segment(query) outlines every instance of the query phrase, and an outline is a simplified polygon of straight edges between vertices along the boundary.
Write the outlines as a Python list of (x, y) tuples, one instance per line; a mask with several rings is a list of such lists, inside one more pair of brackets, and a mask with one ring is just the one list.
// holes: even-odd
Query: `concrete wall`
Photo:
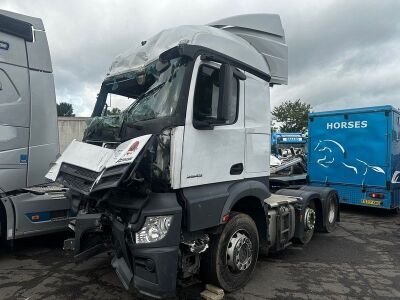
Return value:
[(86, 127), (86, 121), (90, 118), (86, 117), (58, 117), (59, 143), (60, 141), (60, 152), (61, 154), (71, 141), (75, 139), (81, 141)]

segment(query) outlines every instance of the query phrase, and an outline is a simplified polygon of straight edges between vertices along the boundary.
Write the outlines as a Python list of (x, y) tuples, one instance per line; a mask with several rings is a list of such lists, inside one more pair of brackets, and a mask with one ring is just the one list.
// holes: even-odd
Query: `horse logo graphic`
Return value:
[(317, 160), (317, 164), (324, 168), (328, 168), (334, 166), (338, 166), (347, 168), (351, 170), (356, 174), (366, 176), (369, 171), (385, 174), (385, 171), (381, 167), (372, 165), (360, 159), (356, 158), (352, 160), (347, 159), (345, 155), (346, 151), (342, 145), (338, 142), (334, 140), (320, 140), (314, 150), (320, 153), (323, 157)]
[(392, 183), (400, 183), (400, 171), (395, 171), (392, 178)]

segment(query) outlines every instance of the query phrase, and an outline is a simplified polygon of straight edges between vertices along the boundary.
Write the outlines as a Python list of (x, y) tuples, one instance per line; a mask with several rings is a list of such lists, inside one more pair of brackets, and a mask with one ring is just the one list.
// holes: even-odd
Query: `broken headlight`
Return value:
[(172, 219), (172, 216), (153, 216), (151, 217), (147, 217), (143, 226), (139, 231), (135, 233), (135, 239), (137, 244), (150, 243), (159, 241), (165, 237), (170, 227)]

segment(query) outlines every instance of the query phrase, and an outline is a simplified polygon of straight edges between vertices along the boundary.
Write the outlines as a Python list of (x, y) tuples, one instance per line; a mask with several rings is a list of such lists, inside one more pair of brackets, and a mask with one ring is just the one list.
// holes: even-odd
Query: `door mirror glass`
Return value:
[(206, 65), (201, 65), (198, 73), (195, 91), (193, 109), (193, 124), (195, 128), (200, 130), (211, 129), (218, 125), (229, 125), (236, 122), (237, 116), (239, 93), (239, 87), (238, 78), (234, 74), (233, 68), (229, 65), (223, 64), (220, 69)]

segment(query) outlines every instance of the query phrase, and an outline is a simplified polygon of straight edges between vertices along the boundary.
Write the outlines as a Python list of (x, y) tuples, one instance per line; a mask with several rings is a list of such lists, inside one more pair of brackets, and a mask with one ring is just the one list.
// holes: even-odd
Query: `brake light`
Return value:
[(370, 192), (369, 197), (377, 199), (384, 199), (384, 194), (382, 193), (371, 193)]

